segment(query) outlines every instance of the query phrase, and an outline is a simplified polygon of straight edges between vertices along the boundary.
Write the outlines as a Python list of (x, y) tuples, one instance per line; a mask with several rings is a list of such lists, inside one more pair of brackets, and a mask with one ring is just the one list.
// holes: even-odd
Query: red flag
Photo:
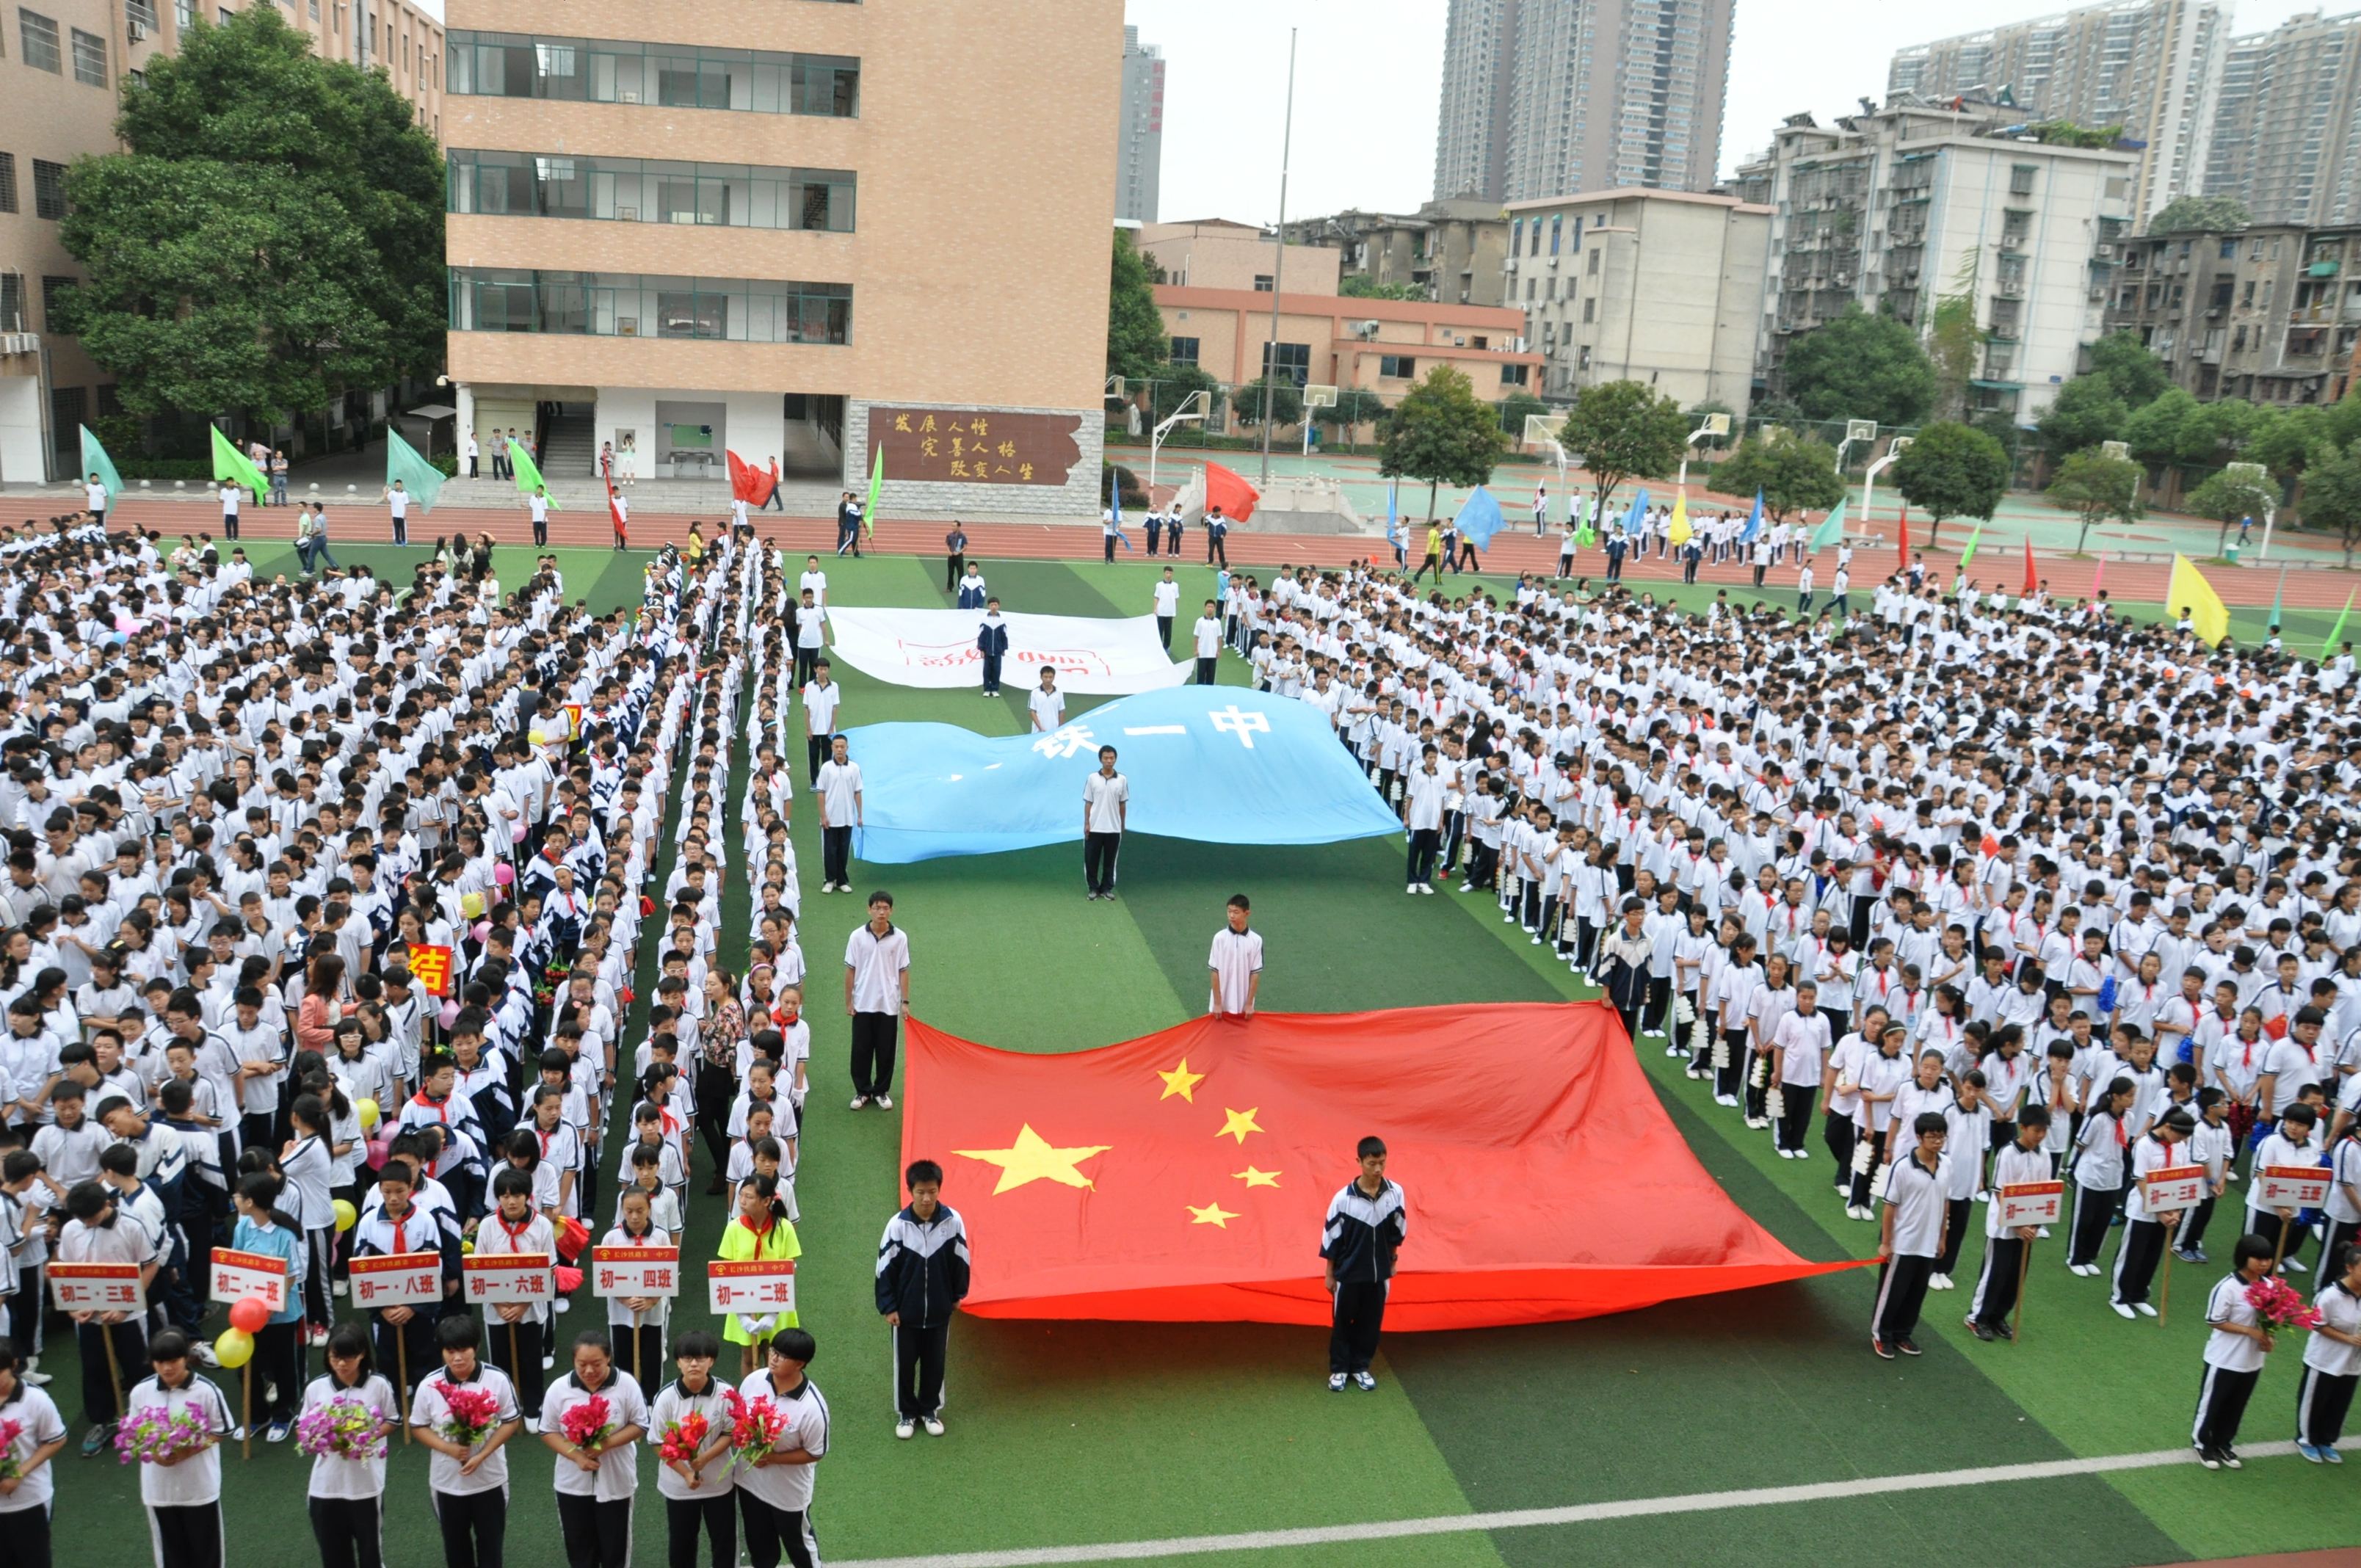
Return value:
[(1906, 573), (1910, 564), (1910, 547), (1905, 504), (1899, 514), (1899, 537), (1898, 569)]
[(992, 1049), (911, 1020), (903, 1157), (939, 1159), (974, 1245), (969, 1311), (1003, 1318), (1329, 1322), (1318, 1247), (1328, 1203), (1356, 1173), (1356, 1142), (1376, 1133), (1389, 1146), (1389, 1177), (1405, 1187), (1410, 1222), (1386, 1315), (1389, 1329), (1438, 1330), (1580, 1318), (1854, 1266), (1801, 1260), (1745, 1214), (1696, 1159), (1664, 1112), (1614, 1013), (1601, 1003), (1446, 1006), (1343, 1014), (1259, 1014), (1244, 1021), (1202, 1018), (1125, 1044), (1059, 1056)]
[(776, 476), (749, 465), (733, 451), (725, 451), (733, 499), (744, 500), (753, 507), (760, 507), (767, 503), (776, 484)]
[(2028, 598), (2038, 590), (2038, 583), (2033, 550), (2029, 535), (2024, 540), (2025, 571), (2023, 594)]
[(619, 546), (627, 543), (626, 515), (615, 487), (610, 482), (608, 487), (609, 509), (615, 539)]
[(1229, 522), (1243, 523), (1250, 518), (1259, 499), (1258, 492), (1237, 473), (1219, 464), (1209, 461), (1203, 463), (1207, 508), (1219, 506)]

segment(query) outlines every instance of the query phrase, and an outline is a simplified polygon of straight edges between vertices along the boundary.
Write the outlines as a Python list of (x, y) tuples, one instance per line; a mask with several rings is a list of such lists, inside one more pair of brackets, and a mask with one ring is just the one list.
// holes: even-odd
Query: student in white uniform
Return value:
[(1883, 1206), (1879, 1250), (1882, 1265), (1872, 1317), (1872, 1350), (1883, 1359), (1921, 1354), (1912, 1338), (1944, 1238), (1949, 1162), (1943, 1149), (1949, 1127), (1940, 1112), (1921, 1112), (1909, 1128), (1916, 1145), (1888, 1168), (1882, 1198)]
[[(629, 1568), (631, 1560), (632, 1507), (638, 1486), (638, 1445), (649, 1423), (649, 1410), (636, 1380), (614, 1365), (611, 1342), (604, 1331), (593, 1328), (577, 1334), (572, 1347), (572, 1370), (547, 1390), (541, 1440), (555, 1455), (553, 1478), (562, 1537), (568, 1563), (588, 1568)], [(577, 1443), (565, 1430), (568, 1411), (604, 1400), (606, 1409), (598, 1432)]]
[[(485, 1363), (479, 1352), (480, 1328), (474, 1315), (452, 1311), (435, 1324), (435, 1338), (444, 1365), (440, 1375), (423, 1377), (412, 1398), (409, 1419), (418, 1442), (432, 1451), (429, 1470), (430, 1497), (443, 1539), (446, 1568), (466, 1568), (502, 1555), (507, 1511), (508, 1458), (504, 1449), (521, 1429), (522, 1418), (513, 1385), (505, 1373)], [(469, 1388), (489, 1396), (488, 1424), (466, 1428), (456, 1420), (453, 1399)]]
[(2211, 1329), (2203, 1354), (2203, 1371), (2192, 1430), (2192, 1443), (2203, 1466), (2210, 1470), (2243, 1467), (2233, 1446), (2246, 1406), (2274, 1343), (2271, 1332), (2260, 1325), (2256, 1310), (2247, 1298), (2248, 1288), (2272, 1272), (2273, 1243), (2263, 1237), (2246, 1234), (2236, 1245), (2234, 1271), (2215, 1283), (2209, 1296), (2205, 1318)]
[(126, 1409), (136, 1412), (158, 1407), (171, 1415), (192, 1414), (205, 1434), (192, 1445), (176, 1449), (172, 1464), (146, 1462), (140, 1464), (140, 1496), (148, 1516), (149, 1534), (157, 1568), (224, 1568), (225, 1551), (220, 1500), (222, 1481), (219, 1443), (233, 1429), (228, 1405), (218, 1387), (193, 1374), (188, 1336), (174, 1328), (158, 1332), (147, 1347), (153, 1373), (132, 1387)]
[(27, 1383), (15, 1342), (0, 1337), (0, 1423), (14, 1422), (19, 1431), (4, 1456), (14, 1466), (18, 1485), (0, 1500), (0, 1538), (9, 1563), (30, 1568), (50, 1568), (51, 1513), (56, 1476), (50, 1464), (67, 1446), (68, 1432), (60, 1411), (46, 1391)]
[(746, 1399), (765, 1399), (787, 1420), (785, 1429), (769, 1454), (739, 1471), (737, 1479), (746, 1535), (745, 1552), (752, 1568), (778, 1568), (783, 1552), (792, 1568), (819, 1568), (819, 1547), (809, 1519), (818, 1463), (826, 1455), (829, 1441), (829, 1409), (825, 1399), (804, 1372), (817, 1352), (809, 1332), (792, 1327), (779, 1332), (767, 1342), (765, 1365), (745, 1379), (740, 1389)]
[(1053, 732), (1063, 725), (1064, 694), (1057, 689), (1055, 666), (1044, 665), (1038, 686), (1029, 696), (1028, 703), (1033, 731), (1038, 733)]
[(2015, 1139), (1995, 1154), (1991, 1178), (1991, 1200), (1986, 1212), (1986, 1245), (1981, 1270), (1964, 1322), (1979, 1340), (2015, 1339), (2012, 1314), (2016, 1305), (2025, 1251), (2039, 1235), (2034, 1226), (2003, 1227), (2000, 1191), (2006, 1187), (2051, 1180), (2051, 1159), (2046, 1146), (2051, 1116), (2047, 1105), (2037, 1102), (2026, 1106), (2016, 1120)]
[[(656, 1487), (664, 1501), (669, 1555), (671, 1563), (694, 1564), (700, 1532), (708, 1540), (711, 1563), (727, 1567), (737, 1563), (737, 1502), (730, 1442), (731, 1422), (724, 1386), (713, 1374), (720, 1343), (709, 1331), (691, 1330), (678, 1336), (674, 1354), (678, 1376), (665, 1385), (653, 1398), (644, 1442), (657, 1453)], [(704, 1444), (679, 1459), (663, 1457), (665, 1446), (685, 1420), (701, 1416), (708, 1431)]]
[(302, 1394), (301, 1408), (303, 1418), (334, 1406), (355, 1406), (368, 1418), (377, 1439), (373, 1452), (365, 1444), (357, 1451), (314, 1454), (307, 1488), (307, 1508), (324, 1568), (381, 1568), (381, 1513), (389, 1439), (402, 1424), (398, 1398), (389, 1381), (375, 1372), (366, 1334), (360, 1326), (347, 1321), (331, 1332), (326, 1349), (327, 1373), (312, 1380)]

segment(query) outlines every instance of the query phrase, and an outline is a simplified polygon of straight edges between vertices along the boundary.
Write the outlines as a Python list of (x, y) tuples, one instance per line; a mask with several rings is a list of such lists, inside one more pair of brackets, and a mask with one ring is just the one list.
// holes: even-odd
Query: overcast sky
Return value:
[[(1294, 126), (1287, 210), (1301, 216), (1352, 207), (1408, 212), (1431, 196), (1441, 62), (1447, 0), (1126, 0), (1126, 17), (1169, 61), (1159, 216), (1168, 221), (1219, 216), (1267, 224), (1276, 218), (1290, 27), (1299, 27)], [(1896, 47), (2066, 8), (2032, 0), (1959, 0), (1935, 8), (1879, 0), (1739, 0), (1721, 150), (1722, 170), (1764, 147), (1782, 116), (1806, 108), (1822, 117), (1854, 109), (1861, 95), (1882, 98), (1889, 57)], [(2318, 0), (2246, 0), (2235, 10), (2238, 31), (2264, 30), (2299, 11), (2322, 8)]]

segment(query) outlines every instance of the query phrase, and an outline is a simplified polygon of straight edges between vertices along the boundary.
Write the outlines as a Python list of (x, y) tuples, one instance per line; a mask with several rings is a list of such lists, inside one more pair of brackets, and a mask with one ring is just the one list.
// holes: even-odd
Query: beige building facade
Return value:
[(1276, 286), (1288, 293), (1334, 294), (1339, 287), (1341, 258), (1339, 252), (1323, 244), (1290, 242), (1285, 247), (1283, 261), (1270, 234), (1254, 225), (1228, 220), (1213, 219), (1178, 223), (1144, 225), (1136, 236), (1138, 247), (1163, 274), (1163, 281), (1175, 286), (1268, 292)]
[(1532, 389), (1541, 361), (1521, 344), (1522, 318), (1513, 310), (1321, 295), (1287, 290), (1278, 297), (1279, 315), (1274, 337), (1270, 292), (1166, 285), (1156, 287), (1174, 362), (1194, 365), (1226, 387), (1259, 378), (1267, 356), (1295, 385), (1327, 385), (1367, 390), (1392, 404), (1436, 364), (1448, 364), (1470, 377), (1477, 397), (1494, 403), (1515, 392)]
[[(59, 240), (65, 170), (75, 159), (117, 149), (113, 127), (123, 82), (176, 47), (182, 29), (201, 18), (213, 22), (245, 5), (188, 0), (32, 0), (0, 25), (0, 485), (32, 484), (72, 476), (79, 466), (78, 425), (115, 408), (113, 379), (90, 359), (76, 338), (49, 330), (49, 305), (82, 275)], [(441, 26), (405, 0), (301, 0), (280, 11), (327, 58), (386, 66), (397, 89), (416, 104), (421, 125), (433, 128), (440, 115)]]
[[(873, 407), (884, 432), (915, 412), (907, 448), (885, 440), (887, 507), (1026, 512), (1095, 510), (1104, 420), (1104, 354), (1123, 33), (1117, 0), (995, 11), (990, 27), (950, 27), (928, 0), (692, 0), (654, 12), (616, 0), (451, 0), (445, 137), (451, 161), (449, 368), (462, 430), (544, 426), (544, 473), (588, 475), (603, 444), (629, 454), (641, 478), (720, 477), (725, 453), (790, 473), (866, 483)], [(1036, 415), (1037, 448), (992, 433), (979, 454), (970, 428), (977, 415)]]

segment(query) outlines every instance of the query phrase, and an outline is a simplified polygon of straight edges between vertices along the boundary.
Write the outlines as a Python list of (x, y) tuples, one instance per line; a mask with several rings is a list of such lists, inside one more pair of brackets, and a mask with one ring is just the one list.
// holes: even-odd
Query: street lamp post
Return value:
[(1277, 369), (1276, 350), (1279, 341), (1280, 307), (1285, 245), (1285, 214), (1289, 169), (1291, 150), (1292, 85), (1294, 77), (1297, 31), (1291, 27), (1282, 145), (1282, 160), (1274, 262), (1270, 336), (1265, 352), (1261, 408), (1260, 485), (1267, 489), (1268, 485), (1274, 400), (1271, 395)]

